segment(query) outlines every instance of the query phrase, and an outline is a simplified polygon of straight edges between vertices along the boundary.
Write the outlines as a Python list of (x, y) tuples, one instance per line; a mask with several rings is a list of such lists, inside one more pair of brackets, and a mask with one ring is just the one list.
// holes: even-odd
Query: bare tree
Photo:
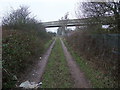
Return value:
[(119, 33), (118, 28), (120, 28), (120, 24), (119, 26), (120, 20), (120, 1), (118, 2), (87, 2), (79, 3), (78, 9), (76, 13), (77, 17), (81, 17), (80, 13), (82, 12), (82, 15), (85, 17), (89, 18), (93, 17), (97, 19), (99, 19), (99, 17), (108, 17), (109, 16), (113, 18), (110, 20), (114, 20), (112, 21), (110, 21), (108, 22), (113, 22), (114, 21), (115, 23), (114, 22), (114, 27), (116, 28), (113, 28), (117, 30), (117, 33), (118, 31)]
[(2, 24), (3, 26), (7, 26), (11, 27), (20, 25), (25, 24), (29, 22), (29, 16), (31, 12), (30, 13), (27, 6), (20, 6), (20, 8), (16, 10), (14, 10), (9, 14), (8, 15), (8, 16), (3, 17)]
[(80, 16), (80, 13), (83, 13), (84, 17), (92, 17), (107, 16), (111, 16), (120, 14), (120, 2), (82, 2), (81, 4), (81, 1), (78, 5), (77, 11), (76, 12), (77, 16)]

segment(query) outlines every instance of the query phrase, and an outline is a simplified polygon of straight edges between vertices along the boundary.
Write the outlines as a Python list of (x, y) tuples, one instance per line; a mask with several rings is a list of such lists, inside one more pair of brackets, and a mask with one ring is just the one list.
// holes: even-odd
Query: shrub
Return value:
[(25, 70), (22, 70), (27, 68), (35, 62), (31, 57), (33, 58), (39, 55), (39, 56), (42, 55), (45, 50), (45, 43), (49, 40), (51, 39), (51, 35), (47, 33), (43, 25), (37, 20), (33, 17), (30, 16), (30, 12), (31, 13), (28, 9), (28, 7), (24, 6), (19, 6), (21, 7), (17, 9), (10, 12), (7, 16), (3, 17), (2, 23), (3, 35), (3, 45), (2, 43), (3, 51), (2, 55), (3, 71), (3, 88), (10, 88), (15, 87), (15, 83), (13, 80), (17, 77), (15, 76), (19, 77)]
[(33, 60), (29, 58), (34, 57), (38, 55), (42, 55), (44, 50), (44, 43), (40, 37), (36, 36), (36, 34), (32, 32), (33, 33), (27, 32), (23, 32), (16, 30), (3, 30), (3, 45), (2, 43), (3, 49), (2, 59), (3, 69), (4, 69), (3, 72), (3, 87), (11, 87), (12, 83), (14, 85), (11, 79), (15, 76), (19, 77), (21, 72), (22, 73), (23, 73), (23, 69), (24, 69), (28, 68), (30, 64), (34, 63), (34, 60)]

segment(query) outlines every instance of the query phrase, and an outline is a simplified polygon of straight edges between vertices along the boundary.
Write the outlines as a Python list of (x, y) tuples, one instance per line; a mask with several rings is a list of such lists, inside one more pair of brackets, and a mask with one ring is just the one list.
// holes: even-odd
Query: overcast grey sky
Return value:
[(1, 16), (0, 14), (1, 18), (5, 13), (10, 11), (13, 7), (13, 9), (17, 9), (20, 5), (25, 5), (31, 7), (29, 8), (32, 13), (32, 14), (36, 15), (37, 19), (44, 21), (51, 21), (60, 19), (61, 17), (65, 15), (66, 12), (69, 12), (70, 16), (69, 14), (69, 18), (75, 18), (75, 4), (79, 1), (77, 0), (0, 0), (0, 12)]
[(79, 0), (0, 0), (0, 18), (1, 18), (7, 13), (5, 12), (9, 12), (11, 9), (15, 9), (19, 8), (20, 5), (24, 5), (29, 6), (29, 8), (32, 13), (32, 14), (36, 16), (36, 19), (46, 22), (47, 21), (54, 21), (59, 19), (63, 16), (64, 16), (66, 12), (69, 12), (69, 18), (76, 18), (75, 13), (75, 8), (77, 7), (75, 7), (78, 1), (81, 1)]

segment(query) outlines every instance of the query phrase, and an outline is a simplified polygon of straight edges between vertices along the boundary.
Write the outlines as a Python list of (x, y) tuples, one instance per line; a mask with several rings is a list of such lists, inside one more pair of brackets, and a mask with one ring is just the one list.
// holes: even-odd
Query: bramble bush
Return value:
[(15, 87), (16, 80), (18, 80), (21, 75), (28, 68), (34, 64), (36, 59), (34, 58), (39, 57), (45, 52), (46, 46), (45, 48), (47, 42), (53, 38), (51, 38), (52, 36), (48, 33), (47, 33), (43, 25), (38, 21), (29, 15), (32, 12), (29, 12), (28, 7), (22, 6), (20, 6), (20, 8), (16, 10), (14, 10), (9, 14), (5, 17), (3, 17), (2, 24), (3, 35), (2, 46), (2, 57), (3, 75), (3, 88), (11, 88)]
[(5, 83), (4, 82), (9, 81), (10, 78), (9, 77), (7, 81), (6, 78), (6, 74), (12, 73), (14, 75), (19, 76), (23, 71), (23, 69), (26, 69), (30, 64), (34, 63), (34, 60), (30, 59), (30, 57), (35, 57), (33, 56), (39, 55), (39, 56), (43, 54), (44, 49), (44, 45), (45, 43), (37, 36), (32, 33), (22, 32), (15, 30), (3, 30), (3, 51), (2, 55), (3, 53), (2, 60), (3, 67), (7, 72), (7, 73), (5, 72), (3, 77), (3, 87)]

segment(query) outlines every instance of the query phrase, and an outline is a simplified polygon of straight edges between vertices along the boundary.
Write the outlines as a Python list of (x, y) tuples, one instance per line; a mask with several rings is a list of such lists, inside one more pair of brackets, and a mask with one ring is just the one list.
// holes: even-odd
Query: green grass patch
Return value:
[(74, 87), (74, 85), (73, 81), (71, 77), (71, 75), (69, 71), (69, 69), (67, 65), (67, 63), (65, 59), (65, 58), (61, 44), (60, 40), (58, 39), (57, 39), (54, 47), (49, 58), (47, 66), (44, 74), (42, 80), (43, 84), (42, 85), (43, 88), (68, 88), (72, 87), (70, 88)]
[(69, 44), (64, 40), (63, 40), (66, 45), (68, 48), (68, 49), (73, 57), (74, 57), (77, 63), (81, 69), (82, 70), (84, 71), (85, 75), (88, 79), (88, 81), (89, 79), (91, 83), (93, 88), (114, 88), (115, 87), (114, 84), (115, 83), (114, 80), (113, 80), (110, 78), (106, 76), (105, 77), (105, 73), (104, 75), (100, 70), (96, 70), (94, 67), (93, 68), (91, 64), (90, 64), (75, 52)]

